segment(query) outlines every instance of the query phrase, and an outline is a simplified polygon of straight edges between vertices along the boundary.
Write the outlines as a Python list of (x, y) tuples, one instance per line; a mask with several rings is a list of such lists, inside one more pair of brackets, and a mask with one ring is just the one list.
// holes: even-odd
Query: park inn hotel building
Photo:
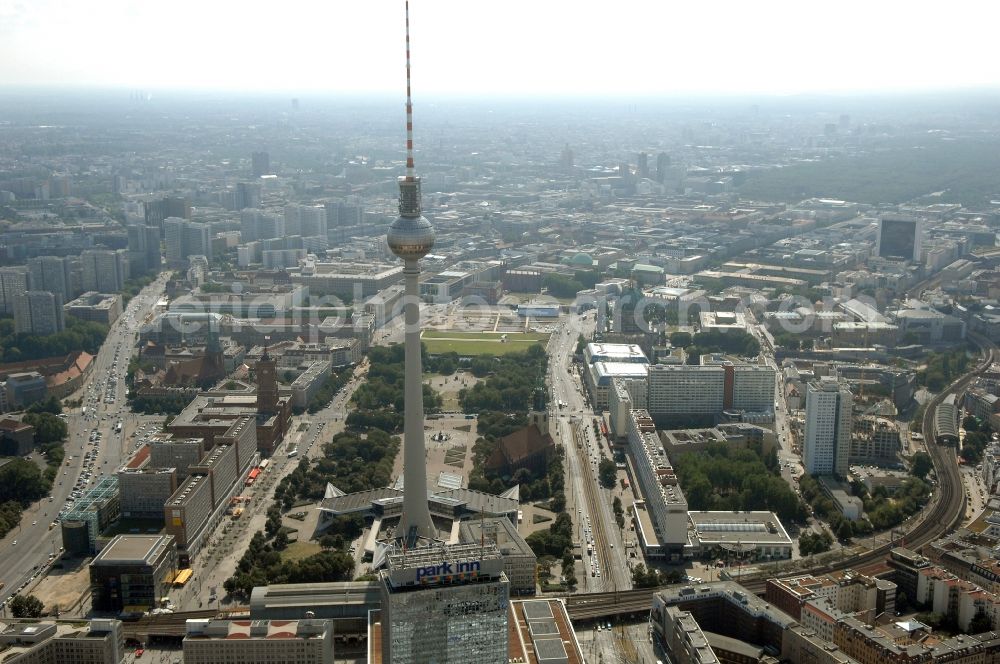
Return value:
[(432, 545), (398, 550), (387, 555), (387, 567), (380, 572), (381, 609), (371, 613), (369, 648), (375, 648), (380, 643), (382, 664), (417, 664), (429, 662), (487, 664), (508, 664), (508, 632), (509, 582), (503, 570), (504, 560), (494, 544), (487, 542), (483, 544)]

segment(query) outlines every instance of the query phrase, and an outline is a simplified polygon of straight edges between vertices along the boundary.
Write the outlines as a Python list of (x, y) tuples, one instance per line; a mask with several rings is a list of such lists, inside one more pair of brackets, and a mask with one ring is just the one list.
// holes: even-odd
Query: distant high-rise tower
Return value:
[(662, 152), (658, 154), (656, 162), (656, 180), (661, 184), (665, 182), (668, 168), (669, 169), (671, 162), (670, 156), (667, 154)]
[(637, 174), (640, 179), (645, 179), (649, 178), (648, 154), (645, 152), (640, 152), (638, 156)]
[(69, 261), (65, 258), (54, 256), (42, 256), (29, 259), (27, 263), (31, 280), (31, 287), (36, 290), (43, 290), (58, 294), (64, 302), (69, 300), (72, 293), (70, 287)]
[(413, 157), (412, 100), (410, 85), (410, 52), (408, 6), (406, 2), (406, 69), (407, 81), (406, 104), (406, 175), (399, 178), (399, 215), (387, 232), (387, 243), (391, 251), (404, 261), (404, 323), (405, 327), (404, 390), (404, 491), (402, 514), (396, 532), (397, 539), (412, 543), (418, 538), (433, 539), (436, 533), (431, 519), (428, 502), (425, 449), (419, 302), (419, 259), (425, 256), (434, 245), (435, 233), (430, 223), (421, 213), (420, 178), (416, 176)]
[(146, 202), (144, 205), (144, 211), (146, 224), (161, 227), (163, 222), (166, 218), (173, 217), (187, 219), (191, 219), (191, 206), (187, 199), (182, 197), (167, 197), (157, 201)]
[(574, 164), (574, 155), (573, 151), (567, 143), (563, 149), (560, 156), (560, 166), (564, 169), (569, 170), (573, 168)]
[(879, 219), (876, 247), (876, 253), (879, 257), (909, 260), (917, 263), (921, 261), (923, 226), (923, 220), (901, 216), (886, 215)]
[(852, 418), (853, 396), (849, 389), (834, 377), (826, 376), (819, 381), (808, 383), (806, 397), (805, 440), (803, 448), (803, 460), (806, 472), (810, 474), (846, 476), (849, 469), (849, 455), (852, 430)]
[(188, 221), (178, 218), (167, 218), (163, 223), (167, 263), (173, 266), (188, 265), (188, 256), (197, 255), (204, 255), (210, 262), (212, 259), (212, 248), (210, 227), (206, 224)]
[(83, 284), (84, 291), (94, 291), (102, 293), (115, 293), (121, 290), (129, 277), (129, 263), (127, 250), (107, 250), (86, 250), (81, 253)]
[(0, 270), (0, 310), (4, 313), (13, 313), (14, 311), (16, 297), (28, 290), (30, 277), (28, 270), (22, 267), (2, 267)]
[(49, 335), (61, 332), (65, 329), (64, 320), (63, 303), (60, 296), (51, 292), (30, 290), (22, 293), (16, 297), (14, 307), (15, 329), (16, 333), (28, 333), (36, 335)]
[(270, 164), (269, 153), (262, 151), (258, 152), (253, 152), (251, 156), (252, 166), (252, 173), (254, 177), (260, 177), (270, 173)]

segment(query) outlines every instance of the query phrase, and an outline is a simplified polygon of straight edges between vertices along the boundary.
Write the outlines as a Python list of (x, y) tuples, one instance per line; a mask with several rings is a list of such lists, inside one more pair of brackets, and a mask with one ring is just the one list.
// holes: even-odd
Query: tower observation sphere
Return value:
[(387, 233), (387, 243), (392, 253), (406, 261), (417, 260), (424, 257), (433, 248), (435, 237), (434, 229), (428, 220), (422, 216), (420, 208), (420, 181), (418, 177), (399, 177), (400, 196), (399, 201), (399, 215), (390, 226)]

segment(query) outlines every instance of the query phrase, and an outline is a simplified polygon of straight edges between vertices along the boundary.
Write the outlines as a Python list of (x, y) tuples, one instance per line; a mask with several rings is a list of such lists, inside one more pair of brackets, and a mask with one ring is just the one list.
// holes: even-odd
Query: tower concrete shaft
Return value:
[(428, 502), (425, 441), (424, 434), (424, 410), (422, 390), (422, 372), (418, 278), (420, 270), (418, 260), (412, 259), (404, 262), (405, 294), (404, 315), (405, 321), (404, 408), (404, 490), (402, 516), (395, 536), (412, 542), (419, 538), (433, 539), (436, 533), (431, 519)]

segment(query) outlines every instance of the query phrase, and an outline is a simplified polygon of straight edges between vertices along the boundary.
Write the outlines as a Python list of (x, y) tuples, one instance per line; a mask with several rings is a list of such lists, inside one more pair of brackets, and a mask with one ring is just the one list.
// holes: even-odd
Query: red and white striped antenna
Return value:
[(406, 178), (411, 181), (415, 178), (415, 172), (413, 154), (412, 107), (411, 84), (410, 36), (409, 31), (409, 2), (406, 0), (405, 5), (406, 47), (406, 135), (407, 139), (406, 144), (407, 149), (406, 172)]

